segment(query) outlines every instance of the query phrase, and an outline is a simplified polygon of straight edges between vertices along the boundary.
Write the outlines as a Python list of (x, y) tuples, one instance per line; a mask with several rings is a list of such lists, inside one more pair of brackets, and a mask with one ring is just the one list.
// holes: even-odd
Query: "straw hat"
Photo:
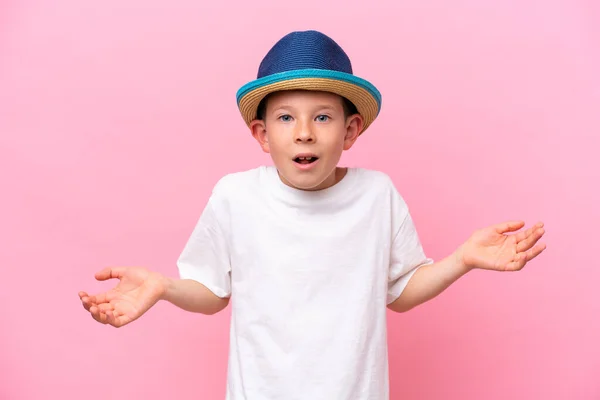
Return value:
[(273, 92), (285, 90), (307, 90), (331, 92), (344, 97), (353, 103), (364, 120), (363, 133), (371, 124), (379, 114), (381, 107), (381, 94), (371, 83), (353, 74), (350, 59), (339, 45), (329, 37), (320, 32), (312, 30), (292, 32), (282, 38), (271, 48), (262, 61), (258, 70), (257, 79), (246, 84), (239, 89), (236, 96), (238, 107), (246, 124), (257, 118), (257, 108), (264, 97)]

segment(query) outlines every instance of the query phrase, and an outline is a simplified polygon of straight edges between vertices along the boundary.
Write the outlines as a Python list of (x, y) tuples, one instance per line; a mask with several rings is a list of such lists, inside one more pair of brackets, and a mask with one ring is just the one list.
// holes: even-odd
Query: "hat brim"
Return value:
[(264, 97), (273, 92), (288, 90), (306, 90), (330, 92), (345, 97), (354, 104), (364, 120), (361, 134), (369, 127), (379, 114), (381, 107), (381, 96), (379, 92), (371, 83), (355, 75), (334, 71), (312, 69), (288, 71), (257, 79), (248, 83), (238, 90), (237, 96), (237, 104), (245, 123), (249, 126), (251, 122), (257, 118), (257, 108)]

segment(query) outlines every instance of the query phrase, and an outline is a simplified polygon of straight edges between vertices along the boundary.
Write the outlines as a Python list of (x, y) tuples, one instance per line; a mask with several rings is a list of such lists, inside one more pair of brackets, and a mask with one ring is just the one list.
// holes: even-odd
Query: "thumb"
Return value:
[(121, 267), (108, 267), (100, 271), (95, 274), (95, 278), (100, 281), (104, 281), (110, 279), (120, 279), (124, 276), (125, 270), (125, 268)]

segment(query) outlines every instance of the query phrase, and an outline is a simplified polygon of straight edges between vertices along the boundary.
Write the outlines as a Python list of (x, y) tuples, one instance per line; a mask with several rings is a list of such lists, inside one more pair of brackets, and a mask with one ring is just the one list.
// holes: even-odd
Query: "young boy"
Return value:
[(119, 327), (134, 321), (161, 299), (192, 312), (215, 314), (226, 307), (231, 297), (232, 307), (227, 399), (385, 400), (389, 399), (386, 330), (386, 309), (402, 313), (440, 294), (456, 280), (474, 268), (507, 271), (519, 270), (546, 247), (537, 241), (545, 234), (541, 224), (508, 236), (524, 226), (524, 222), (506, 222), (477, 231), (451, 255), (435, 263), (424, 253), (408, 208), (389, 177), (382, 172), (337, 166), (343, 151), (350, 149), (378, 115), (382, 97), (372, 84), (353, 75), (349, 58), (332, 39), (316, 31), (292, 32), (275, 44), (261, 63), (257, 79), (240, 88), (237, 98), (241, 113), (262, 150), (270, 154), (275, 166), (258, 168), (225, 176), (218, 182), (177, 263), (181, 279), (172, 279), (142, 268), (107, 268), (95, 274), (97, 280), (120, 279), (113, 290), (93, 296), (80, 292), (83, 305), (97, 321)]

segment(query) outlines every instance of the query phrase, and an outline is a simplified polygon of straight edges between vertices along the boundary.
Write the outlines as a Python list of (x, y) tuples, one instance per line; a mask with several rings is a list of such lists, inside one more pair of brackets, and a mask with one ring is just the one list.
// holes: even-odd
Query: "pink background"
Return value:
[(95, 282), (92, 274), (106, 265), (143, 265), (174, 277), (176, 260), (216, 180), (224, 174), (271, 162), (249, 135), (235, 106), (235, 90), (254, 76), (262, 56), (278, 38), (294, 29), (319, 29), (334, 37), (351, 56), (356, 73), (370, 80), (383, 91), (383, 113), (343, 161), (348, 165), (380, 169), (391, 175), (411, 207), (428, 254), (437, 259), (453, 251), (474, 229), (508, 219), (543, 220), (547, 227), (547, 251), (518, 274), (475, 271), (434, 300), (407, 314), (390, 315), (391, 399), (600, 399), (600, 318), (598, 249), (600, 166), (600, 8), (595, 1), (389, 1), (373, 7), (364, 2), (305, 0), (299, 3), (257, 1), (211, 2), (194, 1), (46, 2), (6, 0), (0, 3), (0, 271), (0, 400), (79, 399), (223, 399), (225, 388), (229, 309), (213, 317), (194, 315), (161, 303), (130, 327), (116, 329), (96, 323), (80, 306), (78, 290), (100, 291), (111, 286)]

